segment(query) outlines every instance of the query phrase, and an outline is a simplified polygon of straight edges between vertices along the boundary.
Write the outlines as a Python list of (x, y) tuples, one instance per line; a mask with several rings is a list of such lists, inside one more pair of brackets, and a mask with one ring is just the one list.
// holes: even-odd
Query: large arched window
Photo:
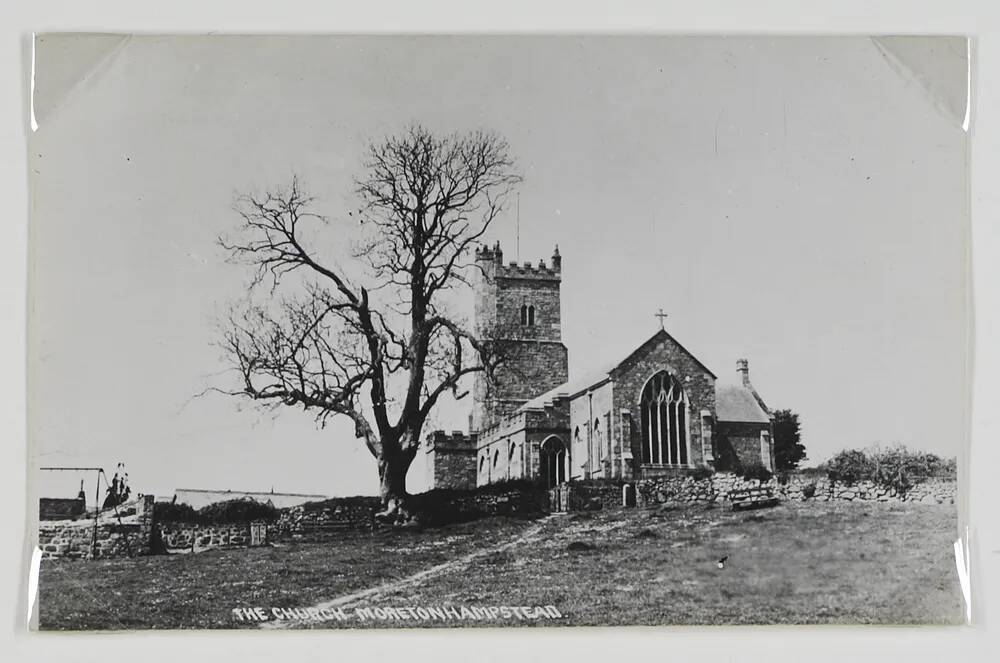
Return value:
[(520, 310), (520, 325), (528, 325), (528, 309), (527, 305), (523, 304)]
[(679, 380), (663, 371), (653, 376), (646, 384), (642, 392), (640, 403), (642, 434), (642, 462), (647, 464), (688, 465), (688, 429), (687, 400)]
[(514, 470), (516, 447), (515, 443), (511, 442), (509, 445), (508, 457), (507, 462), (507, 476), (508, 480), (514, 477)]
[(528, 307), (527, 314), (527, 322), (528, 326), (534, 326), (535, 322), (535, 310), (533, 305)]

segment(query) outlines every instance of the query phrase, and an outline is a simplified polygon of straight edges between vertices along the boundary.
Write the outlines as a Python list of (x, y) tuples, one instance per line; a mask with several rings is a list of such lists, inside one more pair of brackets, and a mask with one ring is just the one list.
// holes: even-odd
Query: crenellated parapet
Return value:
[(504, 254), (499, 242), (496, 242), (493, 247), (485, 246), (476, 249), (475, 258), (477, 262), (490, 263), (491, 268), (490, 275), (495, 278), (524, 279), (561, 280), (561, 257), (557, 246), (549, 263), (542, 259), (535, 264), (529, 261), (522, 262), (510, 261), (505, 265), (503, 261)]
[(429, 434), (425, 442), (425, 451), (427, 455), (427, 467), (429, 484), (434, 488), (449, 488), (468, 489), (476, 486), (476, 473), (475, 460), (477, 441), (477, 435), (456, 431), (449, 433), (442, 430), (438, 430)]

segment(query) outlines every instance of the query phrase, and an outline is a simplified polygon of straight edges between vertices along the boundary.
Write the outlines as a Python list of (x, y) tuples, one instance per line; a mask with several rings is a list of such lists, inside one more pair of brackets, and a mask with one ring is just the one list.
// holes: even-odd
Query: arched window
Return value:
[(603, 440), (602, 431), (599, 419), (595, 419), (593, 423), (592, 448), (591, 452), (592, 464), (592, 471), (599, 471), (601, 467), (600, 463), (603, 459)]
[(479, 474), (481, 475), (484, 473), (486, 461), (486, 456), (484, 455), (480, 457), (479, 468)]
[(507, 478), (510, 479), (513, 477), (513, 472), (516, 447), (515, 443), (511, 442), (509, 446), (507, 466)]
[(535, 322), (535, 310), (532, 304), (531, 306), (528, 307), (527, 314), (527, 322), (528, 326), (534, 326)]
[(520, 321), (521, 325), (528, 325), (528, 309), (527, 305), (522, 305), (520, 312)]
[(642, 392), (640, 403), (642, 434), (642, 462), (647, 464), (688, 465), (688, 429), (687, 400), (680, 382), (664, 371), (653, 376), (646, 384)]
[(500, 458), (499, 449), (494, 452), (492, 468), (495, 470), (498, 468), (499, 458)]

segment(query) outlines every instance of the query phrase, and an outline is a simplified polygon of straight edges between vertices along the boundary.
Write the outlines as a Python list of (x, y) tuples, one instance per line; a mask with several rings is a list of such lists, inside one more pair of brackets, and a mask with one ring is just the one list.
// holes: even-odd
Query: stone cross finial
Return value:
[(665, 330), (665, 319), (669, 316), (660, 308), (657, 313), (653, 316), (659, 318), (660, 326), (661, 326), (661, 330)]

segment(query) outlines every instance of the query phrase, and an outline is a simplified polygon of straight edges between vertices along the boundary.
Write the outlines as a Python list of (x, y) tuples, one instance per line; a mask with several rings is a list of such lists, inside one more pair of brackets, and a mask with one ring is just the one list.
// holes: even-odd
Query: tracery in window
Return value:
[(642, 392), (640, 403), (642, 435), (642, 462), (650, 464), (681, 465), (688, 465), (688, 431), (687, 400), (681, 384), (676, 378), (665, 371), (661, 371), (653, 376), (646, 384)]

